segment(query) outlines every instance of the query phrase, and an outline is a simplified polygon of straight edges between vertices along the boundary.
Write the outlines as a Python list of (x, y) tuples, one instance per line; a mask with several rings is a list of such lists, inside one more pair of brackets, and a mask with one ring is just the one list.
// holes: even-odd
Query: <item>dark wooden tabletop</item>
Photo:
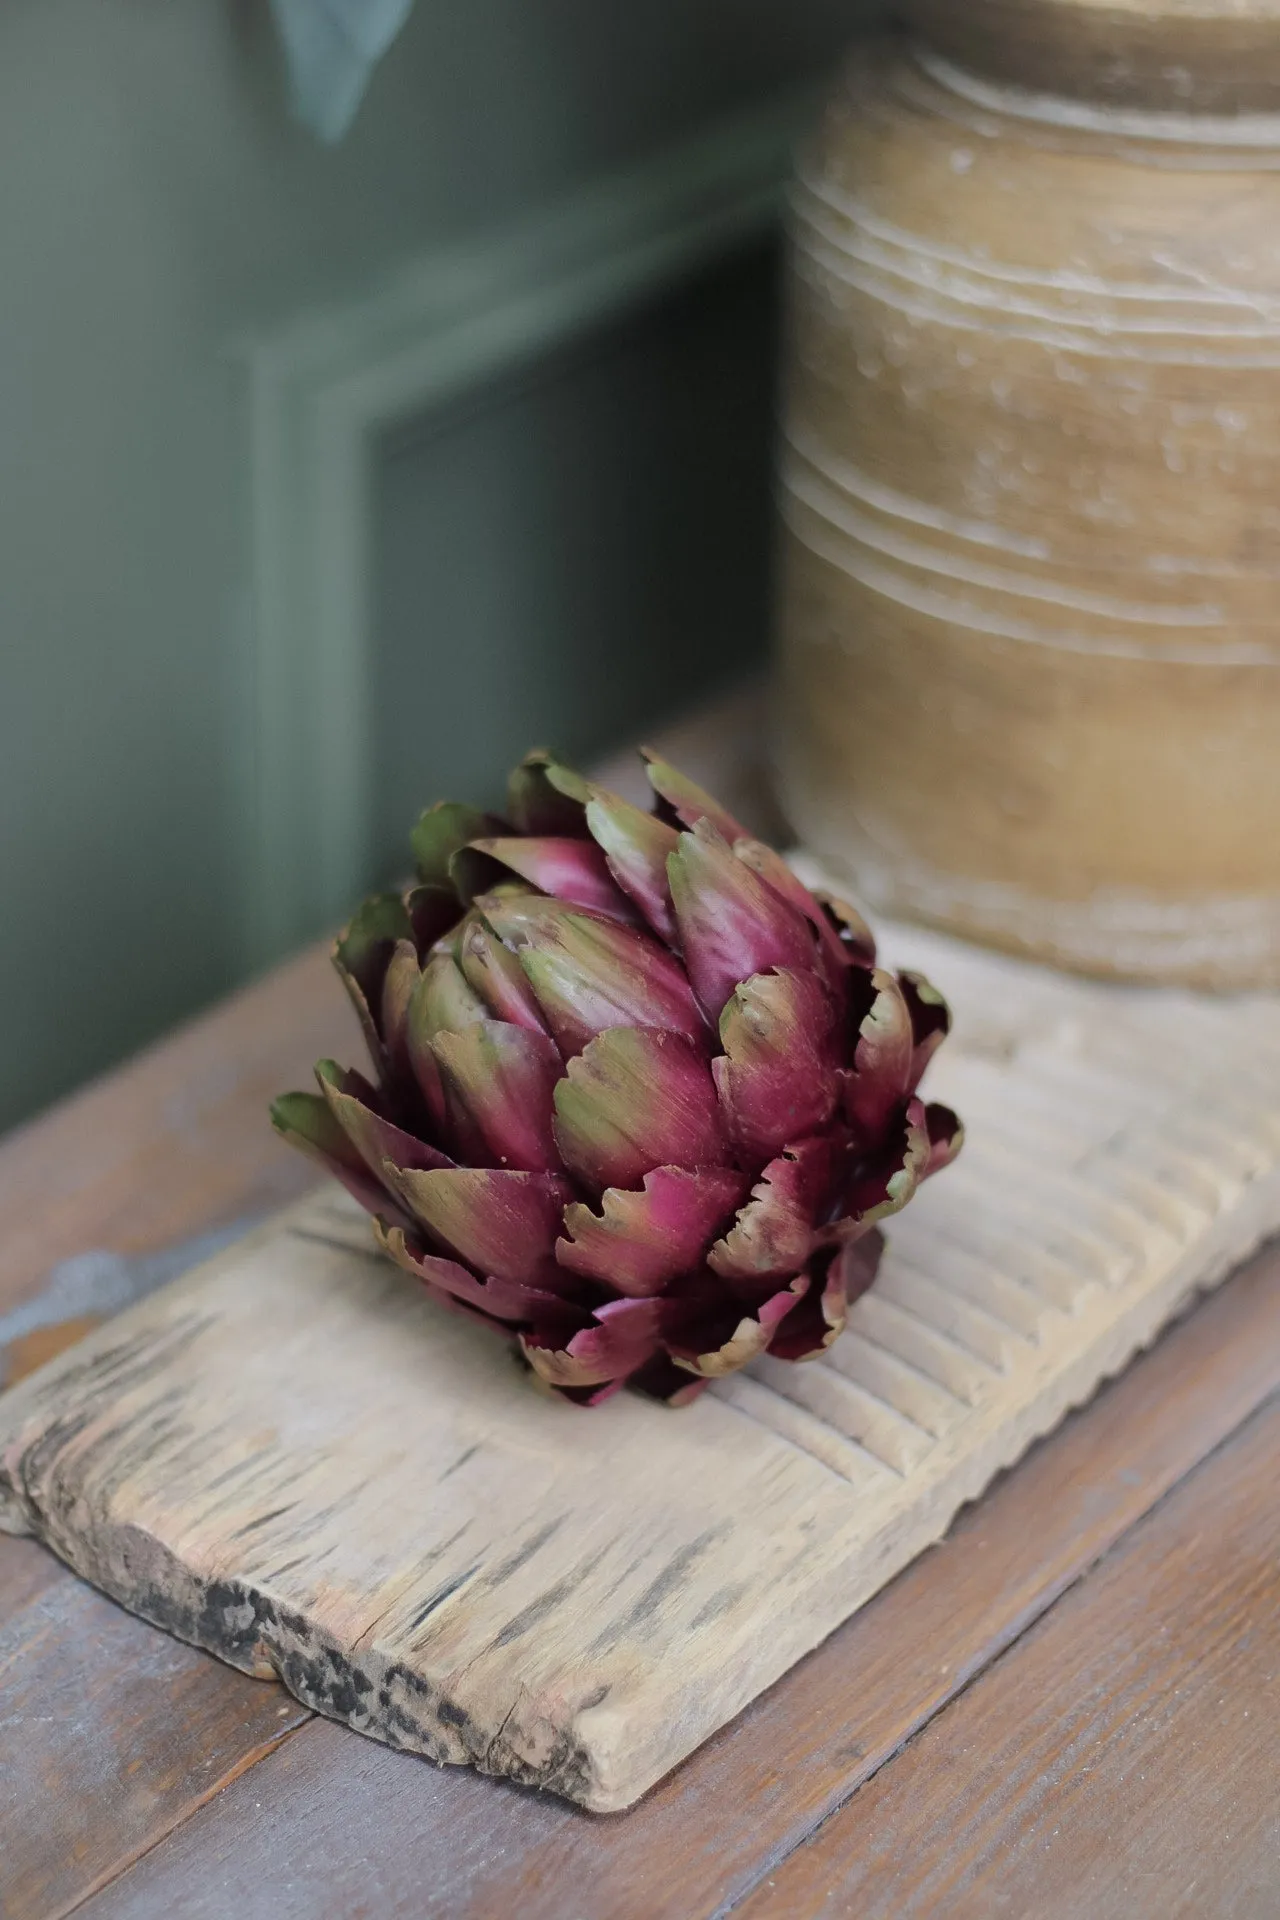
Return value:
[[(963, 1514), (946, 1538), (629, 1814), (595, 1818), (554, 1800), (384, 1749), (123, 1614), (31, 1542), (0, 1536), (0, 1915), (15, 1920), (82, 1912), (92, 1920), (383, 1920), (383, 1916), (519, 1916), (521, 1920), (658, 1920), (659, 1916), (937, 1915), (1087, 1920), (1186, 1915), (1275, 1920), (1280, 1897), (1280, 1251), (1256, 1258)], [(55, 1262), (92, 1247), (148, 1252), (289, 1199), (306, 1183), (306, 1168), (270, 1137), (263, 1110), (275, 1090), (305, 1082), (313, 1059), (350, 1048), (349, 1018), (322, 951), (307, 952), (0, 1145), (0, 1313), (38, 1294)], [(747, 699), (676, 731), (670, 750), (746, 806), (757, 792), (759, 704)]]

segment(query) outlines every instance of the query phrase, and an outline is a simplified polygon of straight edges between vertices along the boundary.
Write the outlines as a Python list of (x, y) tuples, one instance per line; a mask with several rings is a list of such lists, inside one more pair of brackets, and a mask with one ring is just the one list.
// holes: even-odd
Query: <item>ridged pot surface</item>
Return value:
[(903, 0), (900, 12), (924, 44), (973, 73), (1036, 90), (1108, 104), (1179, 111), (1252, 112), (1280, 109), (1280, 0)]
[[(1280, 117), (1119, 108), (1016, 89), (901, 41), (858, 51), (801, 165), (794, 198), (791, 339), (782, 494), (784, 525), (780, 763), (784, 802), (800, 834), (880, 909), (928, 919), (994, 943), (1086, 969), (1224, 987), (1280, 983)], [(1091, 5), (1005, 0), (962, 10), (972, 29), (991, 16), (1098, 12)], [(1257, 22), (1280, 12), (1257, 4), (1237, 10)]]

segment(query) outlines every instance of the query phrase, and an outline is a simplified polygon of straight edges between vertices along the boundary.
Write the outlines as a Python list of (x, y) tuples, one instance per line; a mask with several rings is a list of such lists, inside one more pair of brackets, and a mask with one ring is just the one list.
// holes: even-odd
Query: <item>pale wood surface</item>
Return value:
[(626, 1807), (945, 1531), (958, 1507), (1129, 1358), (1197, 1288), (1211, 1285), (1280, 1222), (1280, 1001), (1219, 1002), (1078, 983), (920, 931), (886, 929), (890, 961), (919, 967), (946, 986), (957, 1024), (931, 1085), (967, 1116), (967, 1155), (894, 1222), (882, 1274), (830, 1354), (800, 1369), (767, 1358), (678, 1415), (628, 1395), (591, 1415), (543, 1399), (501, 1342), (434, 1307), (370, 1250), (365, 1216), (343, 1197), (325, 1195), (112, 1323), (0, 1402), (0, 1525), (32, 1531), (129, 1608), (255, 1673), (278, 1671), (300, 1699), (392, 1744), (546, 1787), (602, 1812)]
[[(926, 1555), (627, 1815), (603, 1820), (458, 1768), (442, 1772), (313, 1719), (219, 1794), (214, 1790), (257, 1753), (251, 1738), (209, 1770), (145, 1677), (132, 1691), (95, 1690), (78, 1714), (42, 1728), (64, 1798), (37, 1793), (16, 1692), (28, 1684), (23, 1659), (1, 1673), (0, 1836), (26, 1811), (28, 1878), (16, 1881), (0, 1844), (0, 1910), (7, 1920), (41, 1920), (82, 1904), (100, 1869), (92, 1862), (57, 1901), (42, 1897), (39, 1878), (68, 1869), (61, 1829), (70, 1820), (120, 1872), (83, 1910), (102, 1916), (342, 1920), (359, 1915), (577, 1916), (593, 1920), (712, 1915), (734, 1905), (878, 1768), (887, 1777), (916, 1744), (897, 1747), (1002, 1654), (1066, 1590), (1088, 1592), (1092, 1562), (1280, 1385), (1280, 1251), (1273, 1248), (1185, 1319), (962, 1516), (946, 1542)], [(254, 1049), (278, 1048), (285, 1080), (350, 1037), (320, 951), (259, 985), (269, 1018), (233, 1002), (1, 1146), (0, 1302), (35, 1292), (53, 1259), (99, 1245), (153, 1248), (260, 1206), (269, 1149), (260, 1116), (266, 1082)], [(1113, 1852), (1136, 1867), (1146, 1858), (1146, 1820), (1166, 1795), (1205, 1833), (1205, 1914), (1248, 1912), (1233, 1848), (1220, 1842), (1218, 1777), (1233, 1731), (1209, 1715), (1198, 1744), (1165, 1743), (1144, 1755), (1147, 1808), (1126, 1821)], [(74, 1586), (74, 1576), (33, 1543), (0, 1534), (0, 1622), (8, 1626), (35, 1592)], [(741, 715), (682, 742), (683, 761), (704, 778), (732, 739), (744, 765), (756, 758)], [(219, 1066), (206, 1082), (205, 1124), (169, 1145), (165, 1112), (187, 1085), (194, 1056)], [(1251, 1819), (1274, 1804), (1275, 1764), (1238, 1783), (1236, 1807)], [(1163, 1913), (1186, 1889), (1155, 1872), (1143, 1886), (1148, 1910)], [(155, 1795), (156, 1821), (145, 1835), (126, 1816), (128, 1787)], [(1130, 1920), (1144, 1909), (1124, 1893), (1096, 1902), (1089, 1920)], [(229, 1668), (193, 1653), (229, 1699), (247, 1683)], [(38, 1656), (54, 1670), (80, 1656), (50, 1631)], [(940, 1869), (964, 1844), (940, 1826), (930, 1842)], [(82, 1746), (96, 1747), (104, 1763), (87, 1798)], [(876, 1730), (864, 1754), (845, 1731), (857, 1716)], [(1215, 1489), (1202, 1489), (1187, 1531), (1209, 1520)], [(1175, 1688), (1194, 1678), (1199, 1654), (1185, 1646)], [(1194, 1605), (1186, 1567), (1173, 1570), (1173, 1594)], [(955, 1635), (931, 1662), (931, 1639), (954, 1620)], [(175, 1827), (171, 1808), (213, 1796)], [(1093, 1765), (1101, 1749), (1084, 1734), (1080, 1765)], [(171, 1191), (156, 1195), (150, 1172), (159, 1163)], [(280, 1689), (257, 1682), (264, 1699), (286, 1705)], [(1026, 1911), (1052, 1881), (1048, 1861)], [(1128, 1813), (1125, 1782), (1117, 1783), (1115, 1809)], [(65, 1193), (75, 1197), (76, 1221), (64, 1220)]]
[[(161, 1844), (89, 1910), (97, 1920), (220, 1920), (227, 1911), (285, 1920), (347, 1920), (366, 1900), (368, 1914), (538, 1920), (680, 1920), (727, 1912), (872, 1776), (893, 1765), (905, 1742), (975, 1681), (1069, 1590), (1088, 1583), (1093, 1564), (1280, 1384), (1280, 1260), (1262, 1258), (1199, 1308), (960, 1517), (951, 1533), (628, 1814), (603, 1820), (460, 1769), (426, 1769), (317, 1720)], [(1217, 1733), (1197, 1748), (1150, 1756), (1148, 1777), (1216, 1804)], [(1273, 1801), (1273, 1773), (1260, 1775), (1252, 1801), (1261, 1808)], [(1134, 1920), (1134, 1908), (1120, 1904), (1087, 1920)], [(1230, 1858), (1219, 1864), (1217, 1885), (1230, 1885)], [(370, 1863), (376, 1861), (377, 1895), (368, 1896)]]

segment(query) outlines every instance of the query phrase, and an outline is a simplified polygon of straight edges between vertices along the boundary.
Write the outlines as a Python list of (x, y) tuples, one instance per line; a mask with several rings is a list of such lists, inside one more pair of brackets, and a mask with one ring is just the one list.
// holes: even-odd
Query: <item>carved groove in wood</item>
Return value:
[(430, 1305), (369, 1250), (364, 1219), (327, 1189), (200, 1271), (142, 1303), (0, 1399), (0, 1525), (37, 1534), (82, 1574), (136, 1612), (250, 1672), (278, 1675), (304, 1701), (390, 1744), (544, 1786), (599, 1811), (626, 1807), (945, 1531), (956, 1511), (1280, 1223), (1280, 999), (1221, 1000), (1073, 980), (917, 930), (894, 928), (887, 951), (945, 983), (958, 1023), (929, 1086), (961, 1109), (971, 1130), (964, 1158), (894, 1222), (883, 1274), (828, 1357), (801, 1368), (765, 1361), (678, 1414), (626, 1394), (591, 1414), (543, 1399), (501, 1342)]

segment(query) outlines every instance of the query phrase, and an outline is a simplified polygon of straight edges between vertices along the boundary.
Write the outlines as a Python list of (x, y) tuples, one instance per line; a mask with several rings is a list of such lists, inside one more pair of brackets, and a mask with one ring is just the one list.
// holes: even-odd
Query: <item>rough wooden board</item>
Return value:
[(239, 1250), (131, 1311), (0, 1401), (0, 1518), (39, 1533), (78, 1569), (137, 1611), (254, 1672), (275, 1669), (303, 1700), (392, 1742), (550, 1787), (601, 1811), (627, 1805), (944, 1531), (957, 1507), (1146, 1342), (1192, 1290), (1215, 1282), (1280, 1220), (1280, 1001), (1220, 1002), (1071, 981), (904, 928), (887, 947), (943, 981), (958, 1011), (957, 1035), (929, 1084), (961, 1107), (972, 1129), (967, 1157), (894, 1224), (893, 1252), (844, 1341), (823, 1361), (797, 1370), (766, 1363), (677, 1415), (626, 1395), (590, 1415), (542, 1400), (498, 1342), (422, 1302), (394, 1271), (371, 1259), (344, 1203), (312, 1200)]
[[(957, 1518), (950, 1532), (622, 1818), (601, 1817), (463, 1770), (428, 1767), (316, 1717), (167, 1837), (84, 1909), (87, 1920), (347, 1920), (366, 1909), (380, 1920), (496, 1920), (724, 1920), (872, 1776), (907, 1763), (920, 1729), (981, 1678), (1036, 1621), (1101, 1575), (1116, 1541), (1280, 1388), (1280, 1244), (1274, 1243), (1195, 1309)], [(1143, 1793), (1193, 1791), (1217, 1809), (1212, 1746), (1198, 1767), (1181, 1745), (1147, 1755)], [(1274, 1779), (1261, 1773), (1232, 1818), (1274, 1805)], [(1164, 1612), (1197, 1602), (1185, 1587), (1151, 1596)], [(1079, 1751), (1082, 1769), (1093, 1761), (1087, 1738)]]

